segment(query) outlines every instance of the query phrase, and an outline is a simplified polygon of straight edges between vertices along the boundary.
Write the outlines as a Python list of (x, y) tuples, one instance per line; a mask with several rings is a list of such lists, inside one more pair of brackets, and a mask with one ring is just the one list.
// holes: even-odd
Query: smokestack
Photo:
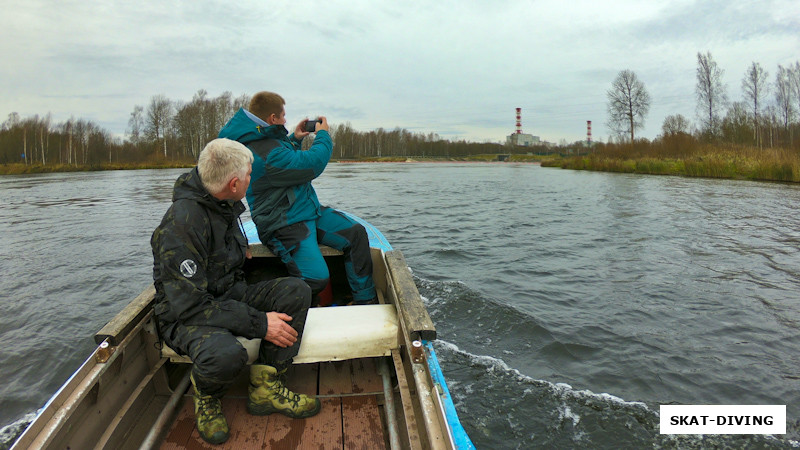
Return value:
[(516, 110), (516, 134), (520, 134), (522, 133), (521, 124), (521, 108), (517, 107)]
[(592, 142), (591, 122), (590, 120), (588, 121), (587, 122), (587, 145), (591, 146)]

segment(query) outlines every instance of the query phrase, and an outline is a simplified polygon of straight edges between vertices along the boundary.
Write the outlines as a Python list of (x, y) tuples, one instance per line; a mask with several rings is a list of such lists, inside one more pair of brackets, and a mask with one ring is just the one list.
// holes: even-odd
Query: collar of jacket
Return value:
[(288, 132), (287, 128), (283, 125), (270, 125), (265, 127), (258, 125), (256, 127), (259, 134), (266, 138), (281, 139), (286, 139), (288, 136)]

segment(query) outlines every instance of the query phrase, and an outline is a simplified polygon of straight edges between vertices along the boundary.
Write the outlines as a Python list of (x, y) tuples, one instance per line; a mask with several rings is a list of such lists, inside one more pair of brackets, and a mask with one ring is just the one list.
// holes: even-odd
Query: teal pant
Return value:
[(327, 207), (321, 207), (321, 216), (316, 220), (294, 223), (276, 231), (266, 244), (274, 254), (279, 255), (287, 268), (289, 275), (301, 278), (311, 287), (313, 296), (317, 294), (327, 286), (330, 277), (328, 267), (319, 249), (319, 243), (344, 252), (345, 270), (355, 303), (370, 301), (377, 296), (372, 276), (373, 269), (367, 232), (361, 224), (334, 209)]

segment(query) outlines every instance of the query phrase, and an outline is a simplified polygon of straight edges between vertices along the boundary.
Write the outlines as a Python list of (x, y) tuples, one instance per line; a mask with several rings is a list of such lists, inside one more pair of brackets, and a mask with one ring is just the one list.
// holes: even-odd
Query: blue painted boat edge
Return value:
[(343, 211), (339, 211), (348, 217), (356, 221), (365, 227), (369, 237), (370, 247), (374, 248), (378, 248), (385, 251), (389, 251), (394, 250), (386, 238), (375, 226), (363, 219), (353, 214)]
[(441, 388), (440, 397), (445, 410), (446, 419), (456, 448), (460, 450), (474, 449), (476, 448), (461, 424), (440, 366), (434, 349), (430, 341), (422, 341), (426, 351), (428, 365), (433, 379)]
[[(343, 211), (339, 211), (348, 217), (356, 221), (365, 227), (369, 237), (370, 247), (377, 248), (386, 251), (390, 251), (393, 249), (386, 238), (375, 226), (363, 219), (350, 213)], [(252, 220), (246, 220), (242, 222), (243, 231), (248, 240), (249, 244), (258, 244), (262, 242), (259, 239), (256, 227)]]
[(243, 231), (247, 239), (249, 244), (253, 245), (254, 244), (262, 244), (258, 235), (255, 223), (250, 220), (243, 220), (242, 225)]

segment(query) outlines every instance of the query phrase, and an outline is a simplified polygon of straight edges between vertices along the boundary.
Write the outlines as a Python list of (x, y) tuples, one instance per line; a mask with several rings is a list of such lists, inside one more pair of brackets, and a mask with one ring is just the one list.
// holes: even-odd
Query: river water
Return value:
[[(800, 446), (800, 215), (800, 187), (795, 185), (570, 171), (525, 164), (388, 163), (384, 164), (331, 164), (315, 184), (322, 203), (352, 212), (376, 225), (405, 256), (438, 331), (437, 351), (463, 424), (478, 448), (791, 448)], [(0, 366), (0, 448), (7, 446), (13, 435), (84, 360), (94, 346), (91, 336), (152, 280), (149, 236), (170, 203), (172, 182), (183, 170), (144, 170), (0, 177), (4, 205), (0, 212)], [(772, 436), (672, 436), (658, 434), (660, 404), (787, 405), (787, 435)]]

